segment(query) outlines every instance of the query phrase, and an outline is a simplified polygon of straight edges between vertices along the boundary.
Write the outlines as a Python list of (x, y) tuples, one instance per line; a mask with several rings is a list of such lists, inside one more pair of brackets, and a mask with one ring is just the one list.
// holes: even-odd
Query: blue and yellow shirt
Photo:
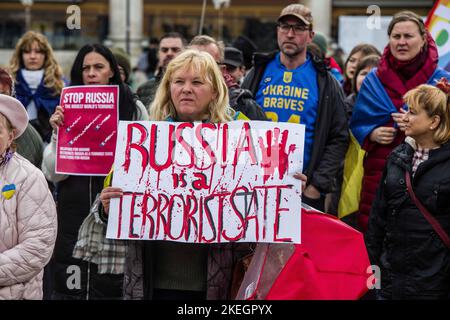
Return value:
[(317, 81), (317, 73), (309, 55), (304, 63), (296, 69), (290, 70), (286, 69), (281, 63), (280, 58), (280, 53), (278, 53), (274, 60), (269, 63), (266, 68), (255, 99), (258, 104), (262, 107), (267, 117), (273, 121), (280, 122), (287, 122), (304, 124), (306, 126), (305, 135), (304, 164), (304, 170), (308, 167), (312, 151), (314, 135), (314, 129), (317, 116), (319, 93)]

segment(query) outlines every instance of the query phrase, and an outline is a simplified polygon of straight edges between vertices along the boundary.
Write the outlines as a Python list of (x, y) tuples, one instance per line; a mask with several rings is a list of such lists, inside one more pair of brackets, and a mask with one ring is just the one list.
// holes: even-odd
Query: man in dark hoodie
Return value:
[(263, 108), (267, 117), (273, 121), (305, 124), (305, 144), (303, 164), (303, 172), (308, 178), (307, 186), (303, 194), (303, 202), (319, 210), (324, 210), (325, 195), (331, 191), (335, 176), (343, 162), (348, 143), (348, 127), (344, 104), (344, 95), (338, 82), (330, 73), (323, 60), (307, 52), (307, 46), (311, 43), (314, 36), (313, 28), (313, 20), (310, 9), (300, 4), (291, 4), (283, 9), (278, 19), (277, 32), (279, 51), (267, 54), (254, 54), (254, 66), (247, 75), (242, 87), (251, 91), (257, 103)]

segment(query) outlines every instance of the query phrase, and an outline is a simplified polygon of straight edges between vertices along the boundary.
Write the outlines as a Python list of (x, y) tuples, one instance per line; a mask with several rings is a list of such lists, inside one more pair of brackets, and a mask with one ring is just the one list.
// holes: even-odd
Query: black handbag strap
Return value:
[(406, 171), (405, 170), (405, 175), (407, 187), (407, 189), (411, 198), (414, 202), (419, 210), (423, 215), (427, 221), (431, 224), (433, 228), (447, 247), (450, 249), (450, 239), (446, 232), (445, 231), (439, 223), (434, 217), (422, 204), (416, 197), (412, 187), (410, 174)]

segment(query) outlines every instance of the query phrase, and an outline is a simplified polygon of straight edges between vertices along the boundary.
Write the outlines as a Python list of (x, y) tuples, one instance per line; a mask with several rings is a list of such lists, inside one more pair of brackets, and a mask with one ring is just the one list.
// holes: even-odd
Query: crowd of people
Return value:
[[(152, 41), (151, 47), (139, 60), (138, 66), (132, 70), (129, 58), (123, 50), (98, 44), (87, 44), (79, 50), (68, 77), (64, 76), (46, 36), (30, 30), (19, 40), (7, 69), (0, 69), (0, 177), (2, 192), (0, 219), (0, 299), (118, 299), (187, 300), (232, 299), (233, 272), (237, 262), (255, 249), (252, 243), (222, 243), (202, 245), (164, 241), (128, 241), (105, 239), (111, 198), (121, 198), (124, 191), (111, 185), (111, 177), (56, 174), (56, 135), (64, 120), (64, 109), (60, 104), (61, 89), (68, 86), (115, 85), (119, 88), (118, 114), (120, 120), (136, 121), (140, 120), (223, 123), (234, 120), (287, 122), (305, 125), (303, 170), (293, 176), (302, 181), (302, 202), (321, 211), (341, 217), (343, 221), (364, 234), (370, 262), (381, 269), (381, 282), (375, 299), (450, 299), (450, 180), (449, 174), (450, 106), (450, 73), (438, 67), (439, 57), (435, 41), (418, 15), (410, 11), (402, 11), (394, 15), (388, 27), (388, 42), (382, 53), (371, 44), (363, 43), (354, 47), (342, 65), (329, 56), (326, 37), (314, 31), (314, 19), (310, 9), (300, 4), (291, 4), (282, 10), (276, 23), (278, 50), (266, 53), (258, 52), (251, 40), (242, 36), (228, 46), (208, 35), (198, 35), (189, 42), (179, 33), (172, 32)], [(80, 239), (91, 241), (92, 236), (109, 243), (114, 250), (105, 254), (105, 262), (94, 263), (85, 258), (95, 249), (80, 245)], [(347, 193), (348, 176), (359, 172), (361, 177), (350, 181), (358, 186), (350, 197), (357, 207), (341, 216), (341, 201)], [(69, 286), (73, 266), (80, 268), (80, 286)], [(358, 160), (348, 161), (347, 157), (353, 150), (359, 154)]]

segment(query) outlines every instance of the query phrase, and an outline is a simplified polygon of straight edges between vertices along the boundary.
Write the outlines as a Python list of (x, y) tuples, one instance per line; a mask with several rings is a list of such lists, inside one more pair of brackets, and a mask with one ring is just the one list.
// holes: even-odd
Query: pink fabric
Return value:
[(331, 68), (334, 68), (338, 70), (341, 74), (343, 73), (339, 65), (333, 57), (330, 57), (329, 60), (329, 64)]
[(41, 171), (19, 155), (15, 154), (6, 166), (0, 169), (0, 178), (1, 186), (10, 185), (15, 185), (16, 189), (11, 198), (7, 198), (1, 193), (0, 210), (0, 300), (42, 299), (42, 280), (44, 267), (51, 258), (57, 234), (57, 222), (56, 207), (46, 181)]
[(229, 89), (235, 88), (239, 88), (239, 85), (235, 82), (233, 78), (226, 70), (222, 70), (222, 73), (226, 84)]
[[(357, 299), (363, 296), (368, 290), (367, 281), (370, 275), (367, 271), (370, 264), (362, 234), (347, 225), (333, 216), (313, 211), (302, 210), (302, 244), (296, 245), (293, 253), (271, 287), (265, 299), (270, 300), (291, 300), (332, 299), (336, 300), (345, 299)], [(262, 284), (265, 279), (261, 279)]]

